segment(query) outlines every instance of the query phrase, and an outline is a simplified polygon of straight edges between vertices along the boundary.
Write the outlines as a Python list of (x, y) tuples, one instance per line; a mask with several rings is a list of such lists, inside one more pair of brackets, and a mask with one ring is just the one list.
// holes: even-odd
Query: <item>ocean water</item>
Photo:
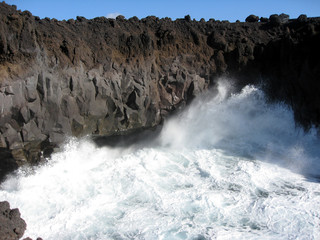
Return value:
[(262, 91), (252, 86), (246, 86), (239, 94), (230, 94), (230, 87), (228, 81), (220, 81), (217, 94), (208, 94), (197, 99), (184, 111), (171, 118), (165, 123), (161, 132), (155, 139), (148, 139), (148, 144), (136, 144), (126, 147), (98, 147), (88, 139), (70, 139), (65, 145), (62, 151), (53, 155), (48, 163), (35, 169), (22, 169), (0, 185), (0, 200), (8, 200), (12, 207), (18, 207), (28, 226), (24, 237), (41, 237), (45, 240), (106, 239), (279, 239), (320, 239), (320, 142), (315, 128), (306, 133), (295, 124), (292, 111), (282, 103), (268, 103)]

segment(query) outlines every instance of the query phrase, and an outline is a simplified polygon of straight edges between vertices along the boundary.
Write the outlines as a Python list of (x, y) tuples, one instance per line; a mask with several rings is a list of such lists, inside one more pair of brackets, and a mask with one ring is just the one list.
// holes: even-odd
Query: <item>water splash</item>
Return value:
[(238, 94), (230, 96), (227, 84), (221, 83), (218, 95), (206, 96), (194, 102), (186, 111), (165, 123), (164, 129), (151, 147), (112, 148), (108, 147), (98, 148), (89, 140), (70, 141), (62, 152), (54, 154), (48, 165), (40, 167), (32, 174), (25, 174), (21, 169), (17, 177), (10, 178), (1, 185), (0, 198), (8, 200), (12, 206), (19, 208), (28, 225), (26, 236), (48, 239), (268, 239), (320, 239), (320, 215), (317, 210), (320, 206), (320, 184), (305, 177), (319, 173), (319, 141), (314, 131), (307, 134), (295, 126), (291, 110), (282, 104), (267, 104), (262, 92), (255, 87), (247, 86)]
[(292, 112), (290, 108), (282, 103), (271, 104), (267, 102), (264, 93), (254, 86), (247, 86), (243, 88), (240, 94), (232, 95), (228, 98), (228, 92), (229, 84), (222, 82), (218, 88), (219, 92), (217, 95), (206, 97), (195, 102), (189, 109), (179, 116), (166, 123), (161, 135), (161, 144), (175, 148), (188, 147), (194, 147), (210, 149), (215, 148), (225, 150), (228, 154), (266, 161), (279, 164), (290, 169), (308, 176), (317, 176), (320, 172), (320, 143), (316, 129), (313, 128), (306, 134), (301, 127), (296, 126)]

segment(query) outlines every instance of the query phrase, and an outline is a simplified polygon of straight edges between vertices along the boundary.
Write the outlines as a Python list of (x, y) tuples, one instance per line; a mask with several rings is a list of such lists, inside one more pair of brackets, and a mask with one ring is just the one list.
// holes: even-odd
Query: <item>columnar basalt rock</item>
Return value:
[(222, 74), (236, 76), (239, 88), (248, 83), (254, 83), (263, 77), (273, 98), (288, 101), (297, 112), (296, 116), (304, 125), (319, 124), (320, 109), (319, 88), (319, 60), (316, 56), (319, 51), (319, 19), (302, 16), (295, 20), (289, 20), (287, 15), (271, 16), (269, 20), (265, 18), (259, 22), (256, 16), (250, 17), (246, 23), (209, 20), (193, 21), (189, 16), (173, 21), (167, 17), (162, 19), (152, 16), (140, 20), (135, 17), (126, 20), (123, 16), (113, 20), (101, 17), (90, 20), (78, 16), (76, 20), (60, 21), (48, 18), (40, 19), (29, 12), (17, 11), (15, 7), (0, 3), (0, 10), (0, 176), (26, 163), (37, 163), (43, 156), (47, 156), (69, 136), (82, 136), (86, 135), (105, 136), (124, 134), (140, 129), (153, 127), (161, 123), (170, 112), (185, 105), (194, 97), (215, 84), (215, 79)]

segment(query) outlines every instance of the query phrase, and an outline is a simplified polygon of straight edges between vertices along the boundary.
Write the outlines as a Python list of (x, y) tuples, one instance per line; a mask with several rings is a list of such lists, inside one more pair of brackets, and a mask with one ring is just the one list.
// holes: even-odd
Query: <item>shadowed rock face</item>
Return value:
[(273, 99), (286, 101), (294, 108), (297, 120), (307, 127), (320, 122), (319, 65), (319, 19), (309, 19), (303, 16), (296, 20), (288, 20), (287, 15), (274, 16), (257, 23), (258, 17), (253, 15), (246, 23), (230, 23), (226, 21), (193, 21), (188, 17), (174, 21), (168, 18), (148, 17), (140, 20), (135, 17), (125, 20), (122, 16), (116, 19), (97, 18), (90, 20), (78, 16), (77, 20), (59, 21), (52, 19), (40, 19), (27, 12), (16, 11), (15, 7), (0, 3), (0, 176), (25, 163), (37, 163), (43, 156), (47, 156), (68, 136), (82, 136), (86, 135), (103, 136), (119, 135), (145, 128), (153, 127), (161, 123), (167, 114), (185, 105), (194, 97), (214, 85), (218, 76), (225, 74), (236, 78), (239, 88), (248, 83), (256, 83), (263, 80), (267, 91)]

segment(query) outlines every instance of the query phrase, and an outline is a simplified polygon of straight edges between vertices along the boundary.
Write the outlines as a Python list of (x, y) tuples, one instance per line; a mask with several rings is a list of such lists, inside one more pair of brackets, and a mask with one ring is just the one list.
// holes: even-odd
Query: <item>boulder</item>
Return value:
[(122, 15), (118, 15), (116, 18), (117, 21), (124, 21), (125, 19), (126, 18)]
[(255, 15), (250, 15), (244, 20), (247, 22), (258, 22), (259, 21), (259, 17)]
[(6, 201), (2, 201), (4, 202), (0, 202), (0, 239), (3, 240), (16, 240), (20, 239), (23, 235), (26, 229), (26, 225), (25, 221), (21, 218), (20, 213), (18, 209), (10, 209), (10, 204)]
[(283, 13), (279, 15), (280, 22), (283, 23), (287, 23), (289, 20), (289, 16), (290, 15), (286, 14)]
[(275, 26), (279, 26), (281, 23), (281, 21), (278, 14), (272, 14), (271, 16), (270, 14), (269, 21), (271, 24), (271, 25)]
[(85, 17), (81, 16), (77, 16), (76, 19), (77, 21), (82, 22), (86, 22), (87, 20)]
[(297, 19), (298, 22), (306, 22), (307, 20), (307, 15), (303, 14), (299, 15), (299, 17)]
[(186, 15), (184, 18), (184, 20), (188, 21), (186, 22), (191, 22), (191, 18), (190, 15)]
[(279, 26), (281, 24), (287, 23), (289, 20), (289, 15), (283, 13), (279, 15), (277, 14), (270, 15), (269, 19), (270, 23), (274, 26)]

